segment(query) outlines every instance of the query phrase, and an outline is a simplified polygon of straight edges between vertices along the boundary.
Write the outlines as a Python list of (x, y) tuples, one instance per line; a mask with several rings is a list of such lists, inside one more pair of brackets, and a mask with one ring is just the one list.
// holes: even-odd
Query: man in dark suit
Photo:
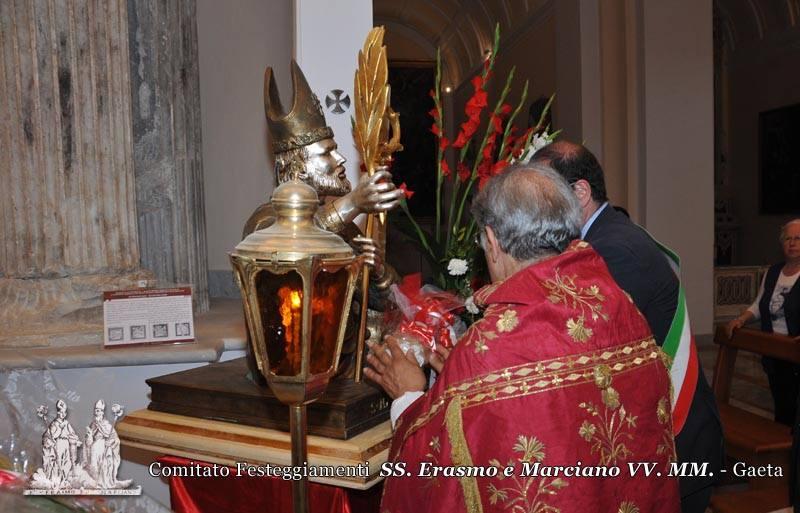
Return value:
[[(538, 151), (532, 160), (547, 163), (562, 175), (572, 187), (582, 207), (584, 224), (580, 235), (604, 258), (612, 275), (622, 289), (629, 293), (636, 305), (648, 321), (657, 344), (663, 346), (678, 305), (679, 281), (662, 252), (645, 231), (608, 203), (603, 171), (593, 154), (583, 146), (565, 141), (557, 141)], [(697, 384), (686, 421), (676, 440), (678, 462), (708, 463), (708, 470), (718, 477), (723, 462), (722, 431), (715, 399), (701, 368), (698, 368)], [(703, 513), (710, 500), (712, 488), (716, 477), (706, 476), (680, 478), (682, 513)]]

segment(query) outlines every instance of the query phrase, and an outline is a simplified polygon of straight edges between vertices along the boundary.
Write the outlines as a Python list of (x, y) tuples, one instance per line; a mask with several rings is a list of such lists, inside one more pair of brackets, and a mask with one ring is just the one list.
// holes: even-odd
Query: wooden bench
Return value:
[[(783, 478), (758, 477), (748, 478), (749, 489), (715, 495), (712, 499), (712, 511), (719, 513), (770, 511), (788, 506), (788, 479), (792, 437), (789, 427), (736, 407), (730, 404), (731, 384), (738, 352), (743, 351), (776, 358), (800, 364), (800, 338), (792, 338), (747, 328), (738, 329), (730, 338), (723, 326), (718, 326), (714, 340), (719, 348), (712, 385), (719, 407), (726, 447), (726, 454), (732, 460), (754, 466), (772, 465), (782, 467)], [(760, 506), (753, 510), (755, 503)]]

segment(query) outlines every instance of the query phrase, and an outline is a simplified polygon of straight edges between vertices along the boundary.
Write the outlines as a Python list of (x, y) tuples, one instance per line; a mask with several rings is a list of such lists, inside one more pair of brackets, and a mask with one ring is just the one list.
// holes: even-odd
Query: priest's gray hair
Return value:
[(581, 210), (576, 196), (569, 185), (556, 171), (542, 163), (512, 166), (502, 173), (490, 179), (473, 201), (472, 212), (480, 231), (482, 246), (485, 226), (490, 226), (494, 232), (501, 249), (517, 261), (527, 261), (563, 251), (571, 241), (579, 237), (582, 220)]

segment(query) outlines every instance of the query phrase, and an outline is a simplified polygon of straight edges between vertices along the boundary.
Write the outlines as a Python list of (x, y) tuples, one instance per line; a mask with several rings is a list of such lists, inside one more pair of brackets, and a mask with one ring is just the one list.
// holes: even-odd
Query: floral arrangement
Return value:
[[(489, 105), (487, 87), (492, 77), (499, 39), (499, 25), (495, 31), (492, 49), (485, 61), (481, 73), (472, 79), (473, 94), (466, 103), (464, 110), (465, 118), (452, 142), (446, 137), (441, 97), (441, 58), (438, 52), (434, 89), (429, 92), (435, 106), (429, 113), (433, 121), (430, 131), (436, 136), (438, 144), (436, 169), (435, 218), (432, 233), (420, 227), (404, 201), (401, 205), (410, 223), (410, 228), (405, 231), (416, 240), (433, 268), (436, 285), (442, 289), (454, 292), (466, 299), (466, 309), (471, 316), (479, 313), (471, 297), (474, 290), (481, 284), (482, 254), (476, 240), (477, 227), (468, 210), (469, 199), (474, 192), (481, 189), (488, 179), (501, 173), (512, 163), (529, 161), (535, 152), (553, 140), (558, 133), (549, 134), (542, 125), (552, 101), (552, 96), (543, 111), (536, 127), (521, 131), (512, 124), (527, 100), (528, 86), (527, 80), (518, 103), (514, 107), (506, 102), (514, 77), (514, 68), (509, 72), (500, 96), (486, 116)], [(451, 168), (445, 155), (449, 147), (455, 154), (455, 171)], [(447, 206), (444, 196), (445, 186), (450, 190), (449, 200)], [(478, 133), (482, 121), (486, 121), (486, 129), (482, 135)], [(403, 183), (401, 187), (409, 198), (413, 193)]]

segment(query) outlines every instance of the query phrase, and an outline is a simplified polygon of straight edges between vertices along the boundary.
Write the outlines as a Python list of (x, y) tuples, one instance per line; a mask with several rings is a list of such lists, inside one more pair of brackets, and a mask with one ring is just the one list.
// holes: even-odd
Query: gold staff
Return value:
[[(378, 167), (388, 164), (393, 152), (401, 150), (399, 116), (390, 108), (390, 87), (387, 83), (388, 71), (386, 48), (383, 44), (384, 27), (375, 27), (368, 34), (363, 48), (358, 55), (358, 67), (354, 76), (355, 116), (353, 124), (355, 144), (368, 173), (371, 177)], [(366, 329), (369, 280), (369, 268), (365, 267), (362, 275), (361, 292), (361, 311), (356, 358), (355, 381), (360, 382), (362, 378), (363, 357)], [(380, 213), (376, 232), (374, 214), (369, 214), (367, 218), (365, 236), (374, 240), (380, 252), (385, 246), (385, 213)], [(391, 127), (391, 138), (388, 136)]]

